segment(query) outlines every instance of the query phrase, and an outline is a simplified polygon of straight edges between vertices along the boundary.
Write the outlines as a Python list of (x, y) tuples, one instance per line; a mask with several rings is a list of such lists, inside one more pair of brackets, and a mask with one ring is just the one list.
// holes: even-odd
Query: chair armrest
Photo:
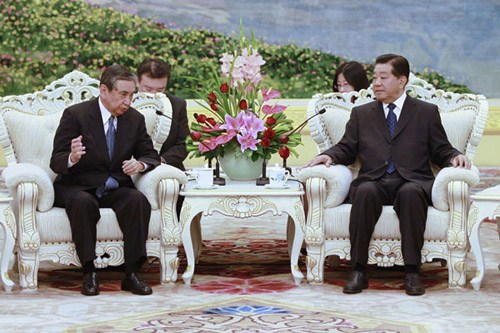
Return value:
[(324, 165), (318, 165), (316, 166), (302, 169), (297, 176), (300, 181), (304, 183), (310, 178), (323, 178), (326, 182), (326, 196), (324, 206), (326, 208), (335, 207), (343, 203), (347, 196), (349, 191), (350, 185), (352, 181), (352, 174), (349, 168), (343, 165), (335, 165), (328, 167)]
[(466, 183), (470, 186), (473, 186), (478, 184), (480, 180), (479, 175), (479, 170), (474, 165), (471, 170), (461, 168), (447, 167), (440, 170), (437, 175), (433, 185), (432, 192), (432, 202), (434, 207), (439, 210), (448, 212), (449, 208), (448, 185), (454, 181), (462, 181)]
[(159, 166), (152, 170), (143, 174), (139, 174), (132, 177), (132, 178), (137, 189), (143, 193), (147, 198), (151, 205), (151, 209), (159, 209), (158, 188), (159, 183), (163, 179), (176, 179), (181, 185), (186, 183), (188, 179), (184, 172), (172, 166), (164, 164), (159, 165)]
[(5, 180), (5, 183), (11, 194), (16, 193), (18, 185), (22, 183), (34, 183), (38, 186), (39, 198), (38, 202), (36, 203), (38, 211), (44, 212), (49, 210), (53, 207), (55, 196), (55, 194), (52, 180), (45, 170), (36, 165), (28, 163), (21, 163), (7, 167), (2, 174)]

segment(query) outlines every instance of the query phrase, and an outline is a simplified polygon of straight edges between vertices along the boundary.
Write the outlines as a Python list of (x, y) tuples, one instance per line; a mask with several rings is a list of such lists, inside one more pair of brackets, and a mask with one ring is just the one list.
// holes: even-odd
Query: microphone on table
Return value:
[[(317, 116), (325, 113), (327, 109), (323, 108), (313, 115), (309, 117), (298, 126), (289, 133), (290, 134), (285, 135), (286, 139), (295, 133), (300, 133), (301, 130), (307, 125), (308, 121), (309, 121)], [(283, 168), (287, 169), (290, 173), (291, 175), (292, 173), (292, 171), (290, 167), (287, 167), (286, 162), (286, 158), (283, 158)]]
[(166, 117), (167, 118), (171, 120), (172, 120), (172, 118), (166, 115), (161, 111), (159, 110), (157, 110), (155, 111), (157, 115)]

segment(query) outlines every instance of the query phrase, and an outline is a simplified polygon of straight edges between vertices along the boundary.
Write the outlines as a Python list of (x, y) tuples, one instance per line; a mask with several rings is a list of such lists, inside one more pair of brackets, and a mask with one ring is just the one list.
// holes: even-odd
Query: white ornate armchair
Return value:
[[(99, 82), (78, 71), (74, 71), (48, 85), (43, 91), (17, 96), (8, 96), (0, 99), (0, 140), (8, 165), (2, 174), (10, 194), (14, 199), (12, 205), (17, 221), (17, 236), (16, 245), (20, 284), (23, 289), (36, 289), (39, 265), (40, 261), (51, 261), (58, 264), (81, 266), (72, 241), (69, 221), (63, 208), (53, 207), (54, 199), (53, 181), (56, 176), (49, 167), (54, 135), (63, 111), (68, 106), (97, 96)], [(150, 172), (135, 177), (134, 182), (137, 188), (147, 196), (152, 208), (147, 245), (148, 256), (159, 257), (161, 266), (161, 283), (176, 282), (178, 265), (177, 253), (181, 240), (180, 229), (177, 218), (176, 205), (180, 185), (187, 181), (185, 174), (176, 168), (166, 165), (161, 165)], [(122, 234), (113, 211), (108, 208), (101, 210), (101, 219), (97, 226), (96, 267), (100, 268), (119, 265), (124, 261)], [(167, 137), (170, 129), (170, 120), (166, 117), (160, 117), (154, 111), (159, 110), (170, 116), (172, 111), (169, 99), (164, 94), (136, 94), (132, 105), (145, 116), (147, 129), (158, 151)]]
[[(338, 165), (327, 168), (322, 165), (301, 170), (297, 178), (306, 183), (306, 194), (309, 208), (306, 220), (305, 240), (307, 247), (307, 280), (312, 283), (323, 283), (325, 257), (332, 255), (337, 256), (341, 259), (350, 259), (349, 220), (351, 205), (342, 203), (346, 200), (351, 180), (357, 176), (359, 165), (355, 163), (349, 167)], [(466, 277), (466, 255), (469, 247), (468, 234), (469, 187), (479, 182), (477, 167), (470, 170), (447, 168), (440, 170), (434, 166), (436, 177), (432, 193), (433, 206), (429, 208), (422, 252), (422, 263), (438, 258), (446, 260), (448, 268), (450, 287), (464, 286)], [(483, 95), (460, 94), (438, 90), (423, 80), (417, 78), (412, 74), (406, 89), (409, 95), (438, 105), (445, 130), (452, 145), (473, 160), (485, 126), (488, 109), (487, 101)], [(343, 135), (352, 107), (374, 100), (371, 88), (359, 92), (316, 94), (308, 104), (308, 118), (324, 108), (326, 112), (310, 120), (308, 124), (319, 151), (324, 151), (339, 141)], [(386, 267), (396, 265), (404, 265), (400, 245), (400, 233), (396, 214), (391, 206), (384, 206), (383, 211), (374, 231), (369, 249), (369, 264), (375, 264)]]

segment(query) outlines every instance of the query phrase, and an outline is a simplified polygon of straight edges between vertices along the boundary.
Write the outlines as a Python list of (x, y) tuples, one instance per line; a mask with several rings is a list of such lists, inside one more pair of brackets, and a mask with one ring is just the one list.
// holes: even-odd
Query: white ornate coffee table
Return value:
[(12, 256), (15, 243), (16, 235), (16, 226), (15, 219), (10, 203), (13, 199), (9, 197), (0, 197), (0, 225), (2, 226), (4, 233), (4, 242), (3, 247), (1, 252), (0, 263), (0, 278), (3, 284), (5, 291), (9, 292), (12, 291), (14, 284), (10, 278), (8, 273), (9, 263)]
[(480, 237), (479, 232), (480, 226), (483, 220), (488, 217), (494, 219), (500, 216), (500, 185), (495, 186), (471, 195), (472, 203), (469, 214), (469, 240), (473, 254), (475, 258), (477, 267), (476, 275), (470, 282), (472, 286), (475, 290), (479, 290), (484, 276), (485, 266), (484, 259), (480, 242)]
[[(276, 217), (287, 213), (288, 219), (287, 236), (291, 271), (295, 284), (299, 285), (304, 276), (298, 266), (298, 258), (304, 235), (305, 219), (302, 198), (304, 191), (301, 183), (294, 180), (289, 180), (285, 189), (269, 189), (262, 186), (256, 186), (254, 181), (232, 181), (226, 178), (226, 185), (207, 190), (203, 189), (196, 189), (196, 181), (191, 181), (184, 185), (179, 194), (185, 197), (180, 216), (180, 222), (182, 230), (182, 240), (187, 259), (187, 267), (182, 277), (186, 285), (190, 285), (195, 269), (195, 262), (200, 254), (202, 241), (200, 220), (202, 216), (210, 216), (214, 214), (220, 214), (235, 219), (243, 219), (262, 215), (270, 212)], [(231, 219), (227, 219), (229, 224)]]

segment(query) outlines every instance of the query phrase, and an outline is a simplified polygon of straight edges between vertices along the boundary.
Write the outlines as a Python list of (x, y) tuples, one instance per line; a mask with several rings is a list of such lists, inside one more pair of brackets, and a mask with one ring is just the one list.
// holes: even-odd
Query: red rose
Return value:
[(247, 110), (248, 108), (247, 101), (245, 99), (241, 99), (243, 100), (240, 100), (239, 104), (239, 108), (242, 110)]
[(216, 104), (215, 103), (211, 103), (213, 104), (210, 104), (211, 109), (214, 111), (218, 111), (218, 108)]
[(202, 124), (206, 122), (207, 118), (205, 115), (201, 114), (202, 115), (198, 115), (197, 119), (196, 117), (197, 122)]
[(276, 132), (271, 128), (267, 128), (264, 132), (263, 135), (265, 138), (272, 139), (276, 136)]
[(216, 124), (216, 123), (215, 119), (210, 117), (211, 118), (207, 118), (207, 123), (211, 125), (211, 126), (215, 126)]
[(266, 124), (267, 126), (271, 126), (275, 124), (276, 124), (276, 119), (273, 117), (271, 116), (266, 119)]
[(270, 146), (271, 142), (269, 138), (264, 137), (261, 141), (260, 144), (262, 147), (267, 148)]
[(279, 150), (279, 154), (283, 159), (287, 159), (290, 155), (290, 149), (286, 146), (282, 146)]
[(222, 83), (220, 87), (220, 91), (225, 94), (228, 93), (229, 89), (229, 85), (225, 82), (223, 83)]
[(280, 143), (285, 144), (289, 141), (289, 137), (286, 135), (281, 135), (279, 139)]
[(208, 94), (208, 99), (210, 103), (210, 104), (214, 104), (216, 102), (217, 98), (214, 92), (212, 92)]
[(190, 135), (193, 141), (199, 141), (201, 138), (201, 133), (199, 132), (194, 131), (190, 133)]

